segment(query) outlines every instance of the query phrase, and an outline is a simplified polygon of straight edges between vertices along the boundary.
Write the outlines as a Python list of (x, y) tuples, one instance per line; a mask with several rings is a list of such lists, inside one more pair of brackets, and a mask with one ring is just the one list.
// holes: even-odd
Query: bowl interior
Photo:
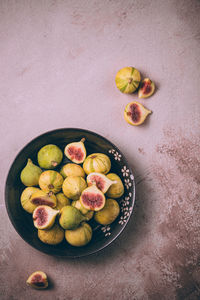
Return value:
[[(135, 198), (135, 186), (133, 174), (124, 157), (117, 147), (103, 137), (95, 133), (86, 130), (69, 128), (67, 129), (60, 129), (48, 132), (34, 139), (21, 150), (14, 161), (9, 171), (6, 182), (5, 195), (6, 206), (9, 217), (16, 230), (25, 241), (35, 248), (45, 253), (62, 256), (71, 257), (79, 257), (94, 253), (107, 246), (122, 232), (128, 221), (132, 212)], [(41, 147), (47, 144), (55, 144), (63, 150), (66, 145), (71, 142), (78, 141), (83, 137), (86, 139), (85, 144), (87, 155), (97, 152), (104, 153), (110, 157), (111, 161), (111, 172), (120, 176), (125, 188), (125, 193), (118, 201), (120, 205), (120, 214), (116, 220), (111, 225), (103, 226), (99, 225), (93, 219), (89, 222), (93, 229), (93, 236), (91, 242), (87, 245), (83, 247), (72, 247), (65, 241), (58, 245), (53, 246), (42, 243), (37, 236), (37, 229), (33, 226), (32, 215), (27, 213), (21, 206), (20, 200), (20, 196), (25, 187), (20, 180), (20, 174), (26, 163), (28, 158), (31, 158), (34, 163), (37, 164), (37, 153)], [(62, 162), (55, 170), (59, 171), (62, 165), (70, 161), (65, 157)]]

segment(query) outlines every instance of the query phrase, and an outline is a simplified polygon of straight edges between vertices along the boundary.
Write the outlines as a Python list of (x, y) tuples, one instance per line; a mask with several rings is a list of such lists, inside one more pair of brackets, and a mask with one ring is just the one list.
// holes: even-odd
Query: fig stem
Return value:
[(59, 164), (55, 161), (52, 161), (51, 164), (54, 168), (55, 167)]
[(82, 138), (81, 141), (83, 144), (85, 142), (85, 138)]
[(131, 84), (133, 80), (133, 78), (129, 78), (128, 81), (129, 84)]

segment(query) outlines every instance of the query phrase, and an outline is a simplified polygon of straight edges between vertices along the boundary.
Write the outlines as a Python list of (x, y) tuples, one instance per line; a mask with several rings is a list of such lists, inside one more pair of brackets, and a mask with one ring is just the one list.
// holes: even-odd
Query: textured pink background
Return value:
[[(0, 2), (0, 126), (1, 144), (0, 255), (1, 270), (0, 275), (0, 299), (52, 299), (97, 300), (114, 299), (125, 300), (200, 299), (200, 269), (199, 265), (200, 241), (200, 185), (200, 140), (199, 131), (200, 109), (199, 99), (200, 93), (200, 2), (195, 0), (151, 1), (140, 0), (86, 1), (5, 0)], [(133, 169), (136, 179), (136, 205), (132, 218), (125, 231), (112, 245), (97, 255), (75, 260), (70, 260), (48, 256), (33, 249), (20, 238), (11, 225), (6, 212), (4, 202), (4, 186), (9, 166), (20, 149), (33, 138), (40, 134), (50, 130), (64, 127), (76, 127), (88, 129), (103, 135), (117, 145), (126, 156)], [(143, 76), (149, 76), (156, 83), (157, 91), (150, 99), (140, 101), (154, 112), (143, 127), (133, 127), (127, 124), (123, 118), (123, 110), (127, 103), (137, 99), (137, 95), (124, 95), (116, 89), (114, 81), (116, 72), (123, 66), (134, 66), (140, 70)], [(40, 268), (47, 273), (53, 283), (48, 291), (36, 291), (27, 287), (25, 282), (29, 274)]]

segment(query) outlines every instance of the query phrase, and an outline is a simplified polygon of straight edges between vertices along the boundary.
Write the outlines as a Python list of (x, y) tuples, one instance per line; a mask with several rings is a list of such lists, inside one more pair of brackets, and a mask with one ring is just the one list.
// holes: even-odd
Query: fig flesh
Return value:
[(78, 227), (81, 222), (86, 220), (86, 216), (85, 218), (78, 209), (72, 206), (65, 206), (61, 209), (60, 214), (59, 222), (60, 224), (63, 229), (74, 229)]
[(142, 80), (140, 87), (138, 91), (138, 97), (141, 98), (147, 98), (151, 96), (154, 92), (155, 90), (155, 86), (154, 82), (153, 82), (148, 78), (144, 78), (146, 79)]
[(48, 169), (53, 169), (58, 165), (60, 164), (63, 158), (63, 154), (61, 150), (58, 146), (52, 144), (48, 144), (41, 148), (38, 153), (38, 162), (41, 168)]
[(30, 201), (33, 205), (37, 206), (41, 205), (45, 205), (49, 206), (53, 208), (55, 208), (57, 204), (57, 200), (55, 195), (51, 192), (47, 193), (39, 189), (37, 190), (39, 191), (34, 192), (31, 197)]
[(116, 75), (115, 81), (116, 83), (117, 88), (123, 93), (130, 94), (136, 91), (138, 87), (141, 80), (141, 76), (139, 71), (136, 68), (132, 67), (126, 67), (121, 69), (120, 69)]
[(92, 229), (90, 225), (85, 222), (82, 222), (79, 227), (74, 230), (66, 230), (65, 233), (65, 237), (68, 243), (72, 245), (73, 246), (79, 247), (87, 245), (91, 240), (92, 238)]
[(110, 173), (106, 175), (109, 179), (118, 182), (114, 184), (110, 186), (110, 187), (106, 193), (106, 196), (112, 198), (120, 198), (124, 193), (124, 186), (120, 178), (117, 174), (113, 173)]
[(145, 120), (148, 115), (151, 114), (151, 111), (146, 108), (141, 104), (135, 101), (134, 102), (130, 102), (125, 108), (124, 113), (124, 117), (127, 123), (128, 123), (135, 126), (142, 124)]
[(106, 177), (106, 175), (100, 173), (94, 172), (92, 173), (90, 173), (87, 177), (87, 182), (88, 186), (95, 185), (96, 185), (98, 189), (102, 191), (104, 193), (106, 193), (108, 189), (112, 184), (117, 183), (116, 181), (113, 181)]
[(62, 187), (62, 188), (64, 195), (70, 199), (74, 200), (78, 200), (79, 199), (82, 192), (87, 186), (85, 179), (79, 176), (68, 176), (64, 181)]
[(62, 193), (58, 193), (57, 195), (56, 193), (57, 202), (56, 209), (61, 210), (61, 208), (67, 205), (70, 205), (71, 203), (71, 201)]
[(120, 208), (118, 203), (116, 200), (112, 199), (107, 199), (105, 205), (103, 209), (97, 212), (95, 212), (94, 217), (95, 221), (99, 223), (99, 224), (106, 225), (113, 223), (118, 216), (120, 212)]
[(60, 173), (63, 177), (64, 178), (65, 178), (69, 176), (80, 176), (84, 178), (85, 178), (85, 173), (82, 167), (79, 165), (73, 163), (69, 163), (65, 165), (64, 165), (61, 170)]
[(106, 174), (110, 171), (111, 166), (111, 162), (109, 157), (106, 155), (102, 153), (92, 153), (94, 154), (90, 154), (85, 160), (83, 164), (83, 168), (86, 174), (88, 175), (93, 172), (96, 172)]
[(85, 160), (86, 156), (86, 150), (84, 144), (85, 138), (82, 138), (80, 142), (76, 142), (70, 143), (65, 147), (64, 152), (67, 157), (68, 158), (75, 163), (80, 164)]
[(46, 192), (50, 192), (51, 191), (56, 194), (57, 193), (61, 190), (63, 182), (63, 177), (57, 171), (51, 170), (46, 170), (48, 171), (44, 171), (40, 176), (39, 181), (39, 185), (42, 190)]
[(28, 187), (24, 189), (22, 193), (20, 198), (21, 204), (24, 210), (27, 211), (27, 212), (32, 214), (34, 210), (37, 206), (37, 205), (31, 203), (31, 198), (33, 194), (39, 191), (40, 191), (40, 189), (35, 187)]
[(64, 237), (64, 230), (57, 224), (53, 224), (55, 225), (51, 228), (47, 230), (38, 230), (38, 237), (43, 243), (51, 245), (55, 245), (59, 244), (63, 241)]
[(42, 171), (38, 166), (34, 165), (31, 159), (28, 159), (27, 163), (24, 169), (21, 171), (20, 178), (22, 182), (25, 186), (34, 186), (38, 185), (40, 174), (41, 176)]
[(80, 201), (83, 207), (87, 209), (92, 211), (96, 211), (100, 210), (104, 207), (105, 203), (105, 197), (103, 193), (95, 186), (94, 185), (85, 189), (82, 193), (80, 199)]
[(44, 272), (40, 271), (35, 271), (37, 272), (32, 273), (29, 277), (26, 282), (28, 286), (30, 286), (36, 289), (44, 289), (48, 287), (48, 281), (47, 276)]
[(38, 229), (50, 229), (54, 224), (56, 216), (59, 214), (59, 210), (52, 209), (51, 207), (45, 205), (41, 205), (36, 208), (33, 213), (33, 220), (34, 226)]

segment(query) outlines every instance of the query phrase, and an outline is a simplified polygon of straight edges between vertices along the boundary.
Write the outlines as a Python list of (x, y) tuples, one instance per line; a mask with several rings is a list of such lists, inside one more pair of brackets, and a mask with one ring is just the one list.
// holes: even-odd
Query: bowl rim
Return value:
[[(135, 190), (136, 186), (135, 181), (135, 177), (133, 173), (132, 169), (129, 164), (124, 155), (118, 147), (102, 135), (90, 130), (81, 128), (68, 127), (66, 128), (59, 128), (47, 131), (33, 138), (18, 152), (10, 166), (8, 171), (7, 174), (5, 185), (5, 191), (4, 193), (6, 210), (9, 217), (10, 221), (18, 235), (30, 246), (41, 252), (52, 256), (63, 257), (72, 259), (76, 258), (85, 257), (90, 255), (95, 254), (101, 251), (115, 241), (124, 230), (130, 220), (131, 217), (133, 212), (133, 208), (135, 204), (135, 195), (136, 191)], [(90, 251), (87, 252), (89, 253), (83, 253), (78, 255), (74, 255), (72, 256), (52, 253), (48, 253), (48, 251), (39, 249), (34, 245), (27, 241), (19, 231), (16, 226), (14, 220), (13, 216), (9, 210), (7, 198), (8, 198), (8, 183), (12, 168), (13, 168), (18, 158), (25, 149), (32, 143), (37, 139), (39, 139), (46, 135), (53, 133), (65, 131), (72, 131), (72, 130), (81, 132), (85, 132), (100, 138), (107, 142), (108, 143), (119, 152), (122, 156), (123, 161), (130, 171), (130, 175), (134, 176), (133, 177), (132, 194), (131, 199), (132, 197), (132, 210), (129, 216), (127, 217), (126, 222), (117, 233), (116, 235), (111, 238), (108, 242), (97, 249)]]

